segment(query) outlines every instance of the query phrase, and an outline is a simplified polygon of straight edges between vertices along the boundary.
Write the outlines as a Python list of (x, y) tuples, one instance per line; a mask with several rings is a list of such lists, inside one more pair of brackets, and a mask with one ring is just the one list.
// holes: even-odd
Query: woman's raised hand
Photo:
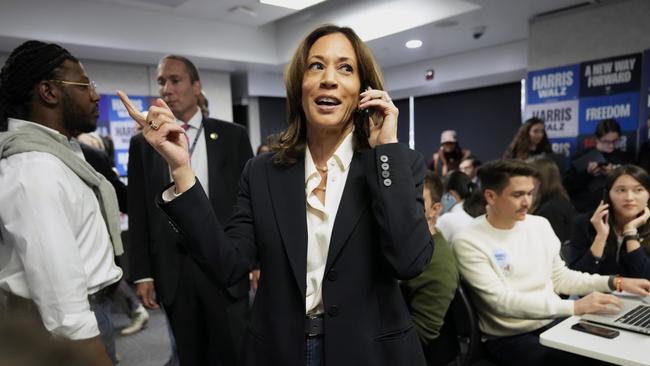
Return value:
[(646, 206), (639, 216), (624, 225), (623, 231), (624, 235), (625, 233), (633, 230), (637, 230), (638, 228), (646, 223), (650, 217), (650, 209)]
[(596, 231), (597, 236), (599, 236), (606, 240), (608, 236), (610, 231), (610, 227), (608, 219), (609, 211), (609, 205), (601, 201), (595, 211), (590, 220)]
[(386, 91), (369, 88), (360, 94), (361, 98), (359, 105), (360, 110), (371, 108), (376, 111), (382, 116), (381, 121), (372, 121), (372, 116), (368, 119), (369, 129), (369, 143), (372, 148), (379, 145), (398, 142), (397, 135), (397, 118), (399, 112)]
[(125, 93), (117, 90), (117, 94), (126, 108), (130, 116), (142, 127), (143, 135), (147, 142), (165, 159), (169, 166), (172, 174), (172, 177), (176, 183), (176, 190), (178, 193), (183, 192), (191, 187), (194, 183), (194, 174), (190, 165), (190, 156), (188, 150), (188, 142), (183, 128), (176, 123), (176, 119), (166, 103), (160, 98), (156, 99), (154, 105), (150, 107), (148, 113), (140, 113)]

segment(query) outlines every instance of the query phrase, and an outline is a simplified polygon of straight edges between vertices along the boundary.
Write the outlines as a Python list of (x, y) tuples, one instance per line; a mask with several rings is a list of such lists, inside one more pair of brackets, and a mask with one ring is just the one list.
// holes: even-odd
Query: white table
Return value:
[(640, 334), (619, 329), (620, 335), (613, 339), (609, 339), (571, 329), (572, 325), (580, 321), (580, 317), (576, 316), (572, 316), (546, 331), (540, 334), (540, 343), (545, 346), (558, 349), (620, 365), (639, 366), (646, 366), (650, 365), (650, 336)]

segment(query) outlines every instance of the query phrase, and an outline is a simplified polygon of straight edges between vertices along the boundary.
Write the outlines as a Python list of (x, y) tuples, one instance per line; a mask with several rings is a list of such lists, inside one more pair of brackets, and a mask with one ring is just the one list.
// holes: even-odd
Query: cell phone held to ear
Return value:
[(620, 332), (616, 330), (604, 327), (599, 326), (589, 323), (583, 321), (575, 324), (571, 327), (571, 329), (610, 339), (617, 338), (620, 334)]
[[(370, 134), (369, 126), (368, 121), (370, 117), (372, 111), (369, 107), (365, 109), (361, 110), (357, 110), (354, 122), (355, 124), (355, 129), (359, 130), (364, 138), (369, 138)], [(365, 86), (365, 87), (360, 90), (364, 91), (370, 89), (369, 86)]]

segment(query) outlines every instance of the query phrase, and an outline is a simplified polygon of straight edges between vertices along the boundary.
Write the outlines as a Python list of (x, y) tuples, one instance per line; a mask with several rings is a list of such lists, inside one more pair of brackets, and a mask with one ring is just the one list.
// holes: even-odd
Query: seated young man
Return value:
[[(625, 291), (645, 296), (650, 295), (650, 281), (643, 279), (619, 278), (590, 274), (569, 270), (559, 256), (560, 243), (546, 218), (526, 214), (531, 205), (536, 172), (532, 166), (524, 162), (511, 160), (498, 160), (482, 166), (478, 173), (484, 196), (487, 202), (487, 214), (478, 218), (455, 237), (453, 247), (461, 274), (472, 290), (478, 313), (480, 329), (485, 335), (485, 345), (489, 353), (501, 365), (540, 365), (573, 363), (582, 365), (598, 362), (580, 356), (542, 346), (539, 342), (539, 334), (555, 324), (554, 320), (568, 316), (599, 312), (618, 312), (623, 304), (617, 297), (601, 292), (608, 292), (616, 288), (615, 282)], [(558, 294), (585, 296), (577, 300), (563, 300)]]
[(438, 176), (429, 171), (425, 177), (423, 190), (425, 213), (429, 228), (436, 246), (430, 263), (419, 276), (411, 280), (402, 282), (402, 290), (419, 338), (423, 346), (428, 365), (448, 364), (455, 355), (455, 351), (452, 347), (458, 344), (454, 333), (444, 334), (443, 321), (458, 285), (459, 276), (455, 258), (449, 245), (435, 226), (442, 209), (441, 199), (443, 188), (442, 182)]

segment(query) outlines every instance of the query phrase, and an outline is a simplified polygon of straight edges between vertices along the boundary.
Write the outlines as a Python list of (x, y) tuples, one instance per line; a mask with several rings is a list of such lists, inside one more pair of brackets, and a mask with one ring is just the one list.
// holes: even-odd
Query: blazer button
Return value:
[(340, 312), (340, 311), (339, 307), (335, 305), (331, 305), (327, 313), (329, 316), (334, 317), (338, 316)]
[(381, 165), (381, 169), (385, 171), (389, 169), (389, 167), (390, 167), (388, 163), (382, 163)]
[(383, 180), (383, 184), (387, 187), (391, 186), (392, 184), (392, 180), (388, 178)]
[(386, 155), (381, 155), (379, 159), (380, 159), (380, 161), (385, 163), (388, 162), (388, 156)]
[(387, 171), (382, 171), (381, 174), (382, 177), (385, 178), (391, 177), (390, 176), (390, 172), (386, 170)]
[(334, 270), (330, 270), (327, 275), (327, 278), (331, 281), (336, 281), (338, 277), (338, 273)]

